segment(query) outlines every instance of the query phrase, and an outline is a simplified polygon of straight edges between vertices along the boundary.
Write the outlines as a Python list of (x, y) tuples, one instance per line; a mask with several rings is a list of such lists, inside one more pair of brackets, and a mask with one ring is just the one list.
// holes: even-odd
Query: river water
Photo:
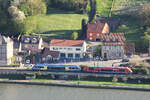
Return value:
[(46, 86), (32, 85), (26, 85), (8, 84), (0, 84), (0, 100), (150, 100), (150, 92), (138, 91), (119, 90), (107, 89), (97, 89), (79, 88), (61, 87)]

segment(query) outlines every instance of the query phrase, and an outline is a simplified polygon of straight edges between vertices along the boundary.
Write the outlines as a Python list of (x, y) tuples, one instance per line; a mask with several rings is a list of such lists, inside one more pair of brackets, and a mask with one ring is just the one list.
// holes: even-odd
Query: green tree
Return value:
[(81, 36), (80, 37), (81, 39), (85, 39), (86, 37), (87, 24), (86, 19), (82, 19), (82, 24), (81, 22), (82, 27), (81, 25), (82, 29)]
[(42, 14), (45, 14), (47, 9), (46, 4), (41, 0), (28, 0), (24, 2), (23, 2), (19, 5), (19, 9), (24, 12), (26, 16), (30, 16)]
[(144, 25), (149, 25), (150, 23), (150, 3), (146, 3), (142, 5), (142, 6), (138, 11), (138, 18), (140, 18), (141, 24)]
[(34, 31), (36, 28), (36, 18), (34, 17), (28, 17), (22, 22), (17, 22), (13, 21), (13, 26), (11, 30), (13, 32), (18, 34), (22, 33), (20, 34), (26, 34), (26, 35), (32, 32), (34, 32)]
[(101, 45), (99, 45), (94, 51), (94, 56), (101, 56)]
[(71, 39), (76, 40), (78, 39), (78, 32), (73, 32), (71, 36)]

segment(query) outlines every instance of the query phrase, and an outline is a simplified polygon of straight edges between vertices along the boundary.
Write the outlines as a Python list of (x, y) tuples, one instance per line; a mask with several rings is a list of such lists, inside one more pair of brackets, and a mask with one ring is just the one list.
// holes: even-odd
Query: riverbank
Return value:
[(86, 82), (80, 81), (73, 81), (57, 80), (12, 80), (4, 79), (0, 79), (0, 83), (5, 84), (3, 83), (12, 84), (18, 84), (33, 85), (40, 85), (51, 86), (55, 86), (68, 87), (72, 87), (83, 88), (87, 88), (102, 89), (117, 89), (126, 90), (145, 91), (150, 91), (150, 86), (132, 86), (122, 85), (118, 85), (106, 84), (106, 82), (103, 84), (99, 84)]

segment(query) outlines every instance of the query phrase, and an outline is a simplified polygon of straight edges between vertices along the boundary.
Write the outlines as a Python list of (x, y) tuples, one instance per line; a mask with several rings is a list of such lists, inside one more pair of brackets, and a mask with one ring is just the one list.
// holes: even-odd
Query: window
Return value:
[(37, 39), (35, 38), (33, 38), (32, 41), (32, 43), (37, 43)]
[(80, 58), (80, 54), (75, 54), (75, 58)]
[(80, 48), (76, 48), (76, 51), (80, 51), (81, 49)]
[(120, 72), (124, 72), (126, 70), (124, 69), (119, 69)]
[(65, 58), (66, 56), (66, 54), (65, 53), (61, 53), (60, 56), (61, 58)]
[(72, 50), (72, 48), (68, 48), (68, 50)]
[(53, 50), (58, 50), (58, 48), (54, 48), (53, 46)]
[(94, 70), (94, 67), (90, 67), (89, 70)]
[(90, 36), (92, 36), (92, 33), (90, 33)]
[(34, 48), (36, 47), (32, 45), (32, 48)]
[(68, 58), (73, 58), (73, 54), (71, 53), (69, 53), (68, 56)]
[(26, 38), (24, 41), (25, 43), (29, 43), (30, 42), (30, 38)]
[(112, 69), (101, 69), (101, 71), (105, 71), (112, 72), (114, 70)]

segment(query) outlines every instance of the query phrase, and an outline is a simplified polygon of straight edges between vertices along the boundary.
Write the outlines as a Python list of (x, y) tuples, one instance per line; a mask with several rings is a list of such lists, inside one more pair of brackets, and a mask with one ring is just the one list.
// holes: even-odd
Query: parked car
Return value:
[(129, 62), (129, 59), (125, 58), (121, 60), (123, 61), (121, 62)]
[(30, 64), (30, 60), (26, 60), (26, 64)]

